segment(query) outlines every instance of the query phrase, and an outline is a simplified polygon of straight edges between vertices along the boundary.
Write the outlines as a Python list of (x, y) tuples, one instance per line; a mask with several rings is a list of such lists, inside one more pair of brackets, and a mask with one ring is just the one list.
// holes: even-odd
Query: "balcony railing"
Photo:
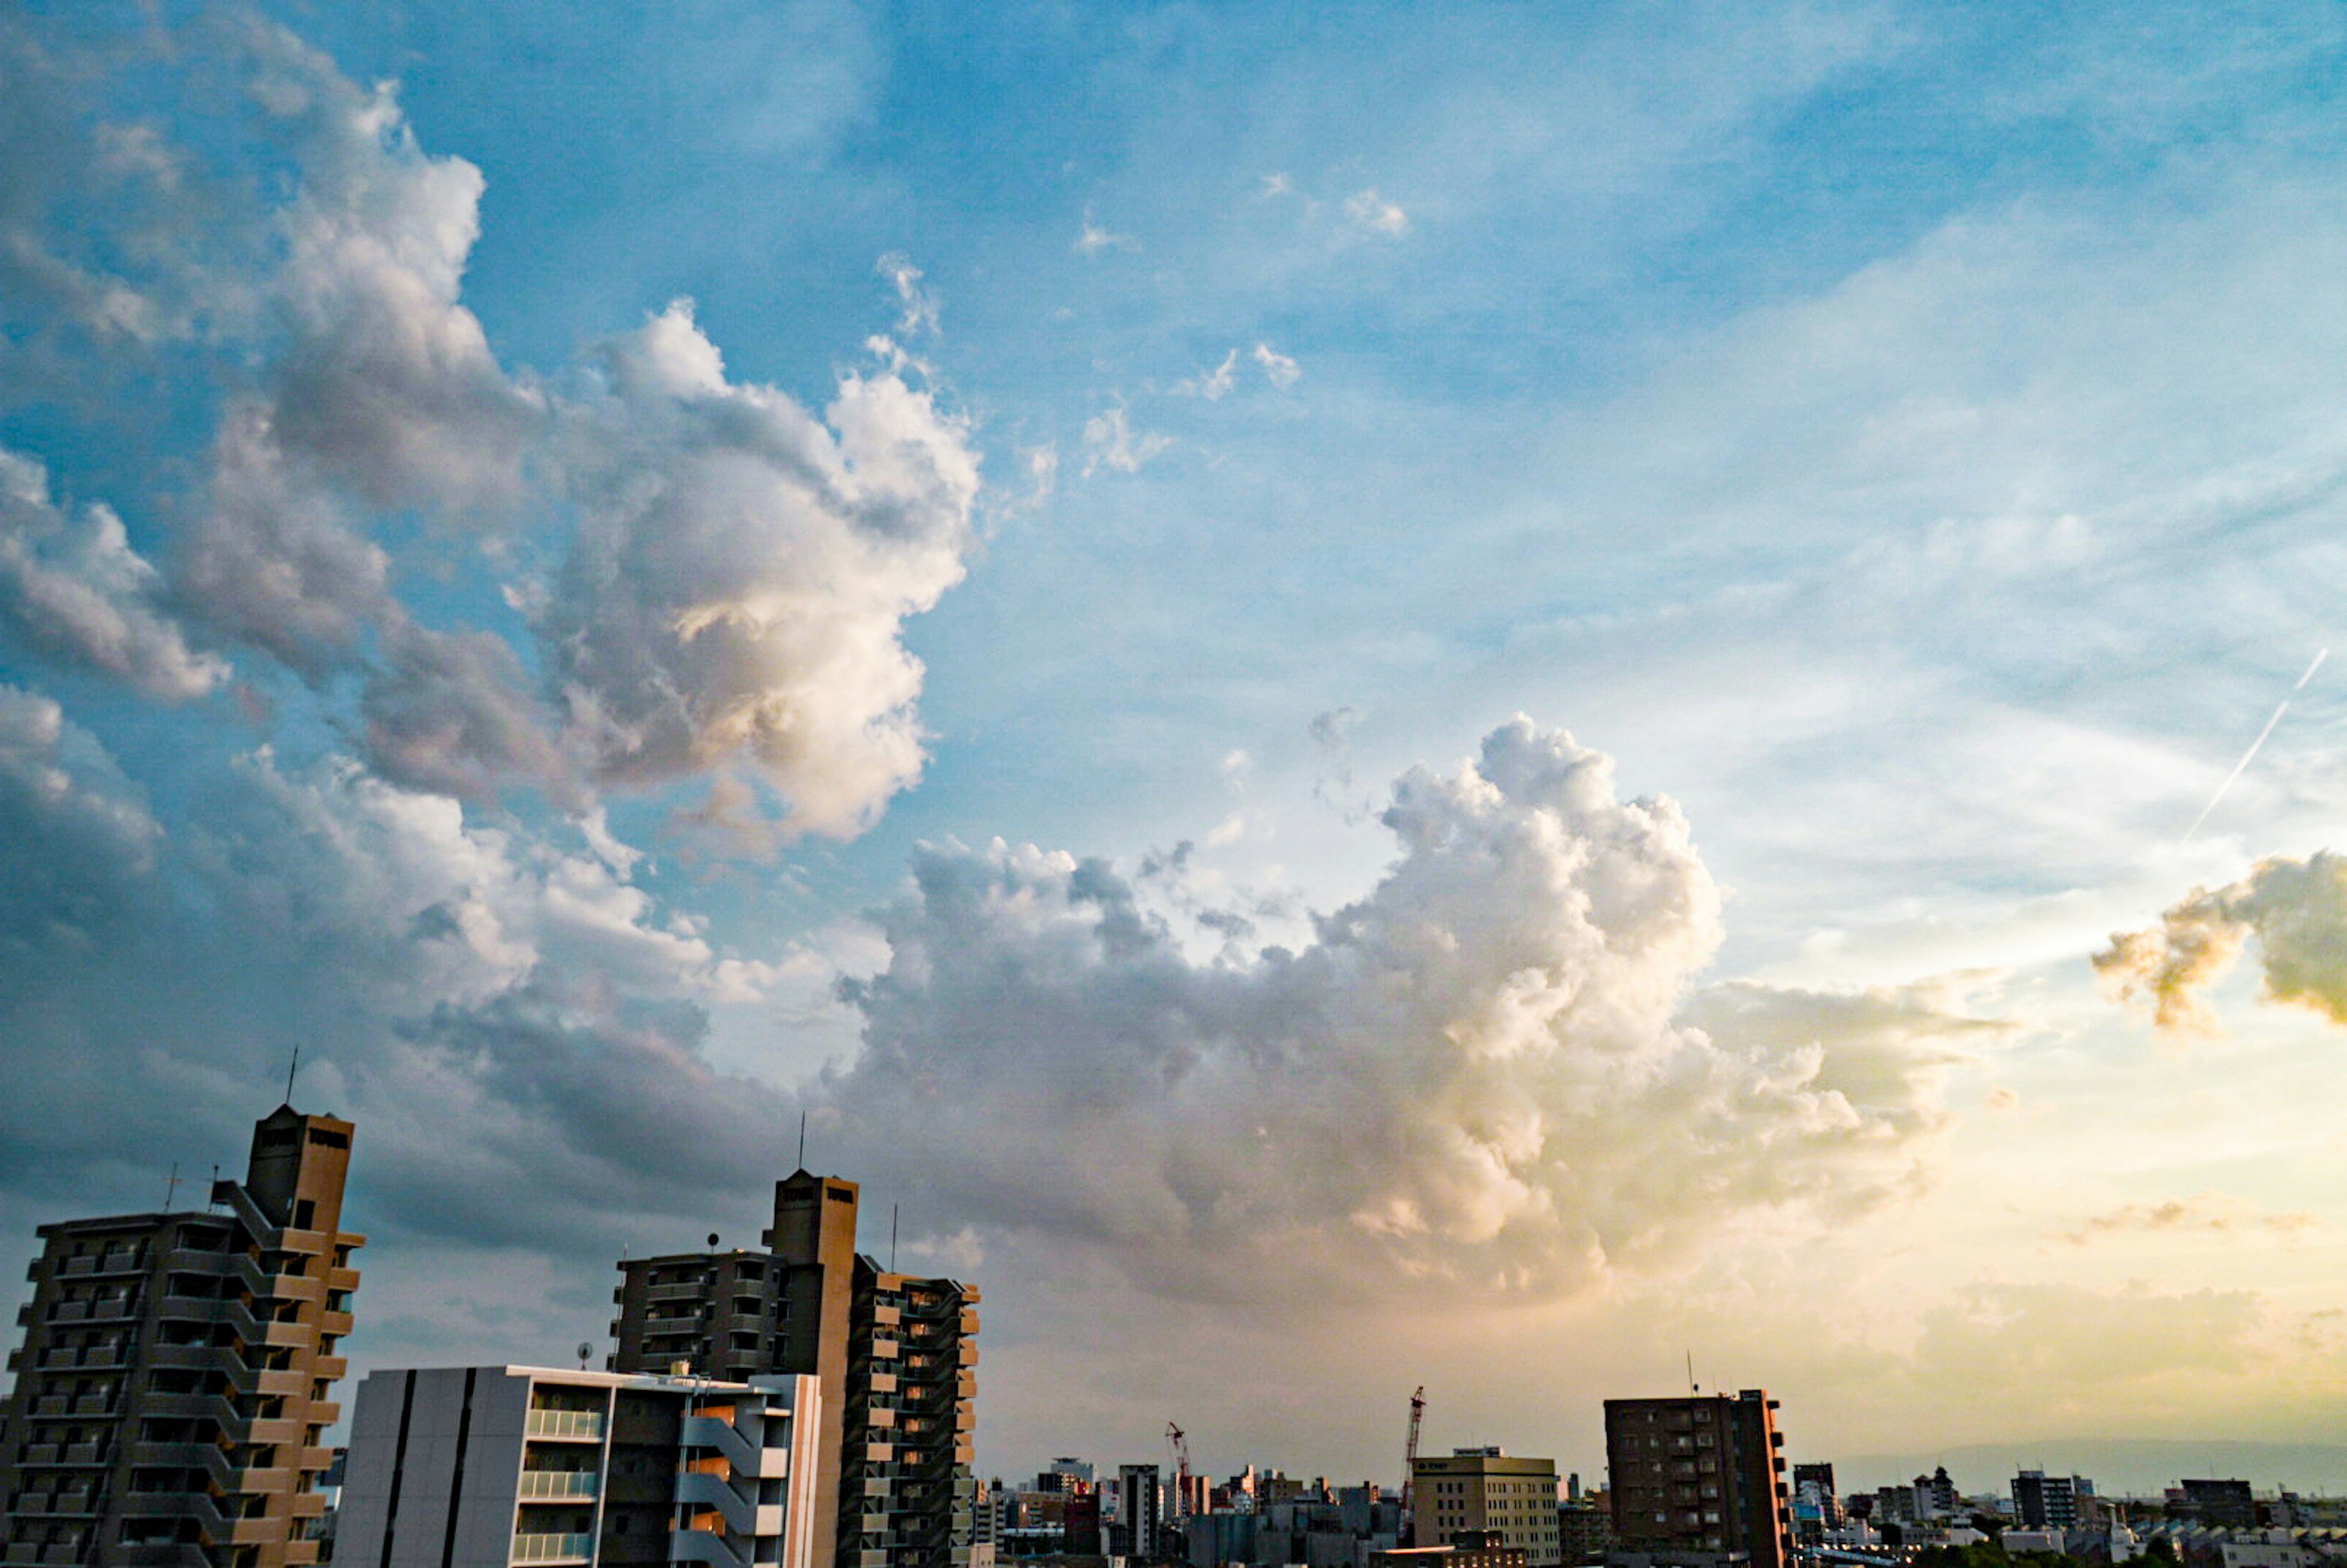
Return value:
[(518, 1564), (562, 1563), (587, 1561), (592, 1553), (593, 1536), (588, 1533), (517, 1533), (513, 1542), (512, 1563)]
[(553, 1438), (600, 1439), (604, 1430), (605, 1414), (599, 1410), (533, 1409), (527, 1413), (526, 1434), (532, 1437)]
[(597, 1492), (598, 1473), (590, 1471), (525, 1471), (520, 1473), (519, 1497), (524, 1500), (570, 1499), (592, 1498)]

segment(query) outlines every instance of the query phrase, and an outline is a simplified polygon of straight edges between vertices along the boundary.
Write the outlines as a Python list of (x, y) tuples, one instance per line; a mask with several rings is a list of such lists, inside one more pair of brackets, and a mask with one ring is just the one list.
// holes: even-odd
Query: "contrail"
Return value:
[(2306, 670), (2276, 709), (2256, 738), (2179, 842), (2188, 844), (2229, 789), (2250, 764), (2290, 706), (2291, 698), (2305, 687), (2327, 657), (2328, 646), (2320, 649)]

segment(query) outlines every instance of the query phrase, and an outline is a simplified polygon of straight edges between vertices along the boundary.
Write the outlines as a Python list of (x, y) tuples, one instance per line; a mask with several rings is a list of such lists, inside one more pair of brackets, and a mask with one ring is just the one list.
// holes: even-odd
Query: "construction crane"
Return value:
[(1416, 1546), (1414, 1503), (1414, 1471), (1425, 1400), (1423, 1385), (1417, 1388), (1409, 1400), (1409, 1418), (1406, 1441), (1402, 1509), (1403, 1537), (1408, 1544)]
[(1166, 1434), (1175, 1462), (1175, 1497), (1172, 1518), (1177, 1522), (1185, 1521), (1191, 1514), (1192, 1473), (1191, 1460), (1184, 1432), (1175, 1422), (1168, 1420)]

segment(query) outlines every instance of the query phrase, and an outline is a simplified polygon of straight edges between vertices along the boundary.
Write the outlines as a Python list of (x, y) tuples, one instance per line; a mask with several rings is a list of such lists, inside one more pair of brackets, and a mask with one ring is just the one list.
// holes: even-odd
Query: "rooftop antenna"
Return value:
[(180, 1183), (179, 1174), (179, 1163), (175, 1161), (170, 1167), (170, 1173), (167, 1182), (166, 1196), (163, 1210), (167, 1214), (170, 1212), (176, 1193), (176, 1189)]
[(896, 1273), (896, 1257), (898, 1225), (898, 1205), (892, 1203), (891, 1218), (891, 1236), (889, 1258), (889, 1272)]
[(1691, 1395), (1699, 1395), (1699, 1385), (1696, 1382), (1692, 1368), (1691, 1349), (1686, 1352), (1686, 1366)]
[(208, 1198), (207, 1208), (208, 1212), (217, 1209), (220, 1202), (218, 1192), (220, 1178), (220, 1167), (216, 1162), (211, 1166), (211, 1185), (208, 1190)]
[(300, 1047), (297, 1041), (293, 1048), (286, 1081), (285, 1102), (290, 1109), (300, 1060)]
[(805, 1152), (806, 1112), (803, 1110), (800, 1121), (798, 1141), (797, 1169), (805, 1170)]

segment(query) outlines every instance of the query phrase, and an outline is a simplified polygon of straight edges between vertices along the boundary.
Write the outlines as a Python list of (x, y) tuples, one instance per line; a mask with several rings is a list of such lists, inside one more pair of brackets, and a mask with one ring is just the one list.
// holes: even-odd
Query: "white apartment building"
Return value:
[(689, 1562), (712, 1568), (810, 1568), (816, 1534), (831, 1528), (813, 1505), (820, 1445), (820, 1386), (815, 1377), (795, 1374), (734, 1383), (696, 1378), (507, 1366), (377, 1371), (359, 1387), (337, 1532), (337, 1557), (368, 1568), (440, 1568), (448, 1563), (540, 1568), (626, 1568)]

